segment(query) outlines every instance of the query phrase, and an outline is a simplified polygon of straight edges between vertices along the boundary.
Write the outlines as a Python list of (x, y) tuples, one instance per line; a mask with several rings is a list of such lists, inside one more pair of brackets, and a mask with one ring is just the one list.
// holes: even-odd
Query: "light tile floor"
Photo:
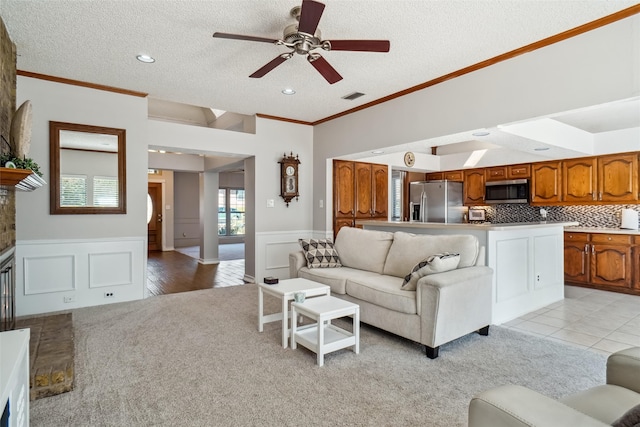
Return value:
[(640, 296), (603, 291), (573, 286), (565, 286), (565, 299), (506, 323), (502, 326), (560, 342), (607, 355), (619, 350), (634, 346), (640, 346)]

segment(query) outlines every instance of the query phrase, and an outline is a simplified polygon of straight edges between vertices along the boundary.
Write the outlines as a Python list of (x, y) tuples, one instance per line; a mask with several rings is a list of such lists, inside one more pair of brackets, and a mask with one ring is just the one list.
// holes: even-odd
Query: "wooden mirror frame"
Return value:
[[(121, 129), (104, 127), (70, 123), (49, 121), (50, 143), (50, 214), (126, 214), (126, 129)], [(60, 206), (60, 131), (64, 130), (89, 133), (115, 135), (118, 139), (117, 167), (118, 169), (118, 206), (110, 207), (82, 206), (66, 207)]]

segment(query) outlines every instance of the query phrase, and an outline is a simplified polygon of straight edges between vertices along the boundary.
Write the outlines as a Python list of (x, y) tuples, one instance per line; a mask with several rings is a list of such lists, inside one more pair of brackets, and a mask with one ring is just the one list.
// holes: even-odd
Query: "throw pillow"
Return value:
[(619, 418), (612, 423), (612, 427), (636, 427), (640, 426), (640, 404), (639, 404), (629, 410)]
[(460, 261), (460, 254), (446, 253), (432, 255), (415, 265), (409, 274), (404, 279), (402, 286), (402, 290), (416, 291), (417, 283), (420, 278), (429, 274), (437, 273), (456, 269)]
[(338, 253), (335, 249), (332, 240), (328, 239), (298, 239), (304, 253), (308, 268), (328, 268), (341, 267), (341, 264)]

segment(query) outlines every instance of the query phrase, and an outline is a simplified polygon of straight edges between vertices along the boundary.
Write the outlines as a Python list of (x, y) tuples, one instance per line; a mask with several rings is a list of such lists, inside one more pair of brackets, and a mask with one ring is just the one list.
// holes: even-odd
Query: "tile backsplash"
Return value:
[[(621, 220), (620, 218), (622, 209), (632, 209), (640, 212), (640, 205), (637, 204), (633, 205), (582, 205), (560, 206), (543, 206), (547, 213), (547, 221), (578, 221), (581, 227), (615, 228), (619, 228)], [(486, 221), (494, 223), (535, 222), (543, 220), (540, 213), (540, 207), (523, 204), (497, 204), (499, 205), (482, 206), (481, 208), (486, 210)]]

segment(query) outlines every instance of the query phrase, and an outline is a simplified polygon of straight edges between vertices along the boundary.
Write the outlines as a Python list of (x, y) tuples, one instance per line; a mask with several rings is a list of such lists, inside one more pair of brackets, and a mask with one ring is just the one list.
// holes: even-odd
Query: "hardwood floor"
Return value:
[(200, 265), (197, 260), (191, 257), (175, 251), (167, 251), (165, 252), (149, 252), (147, 267), (147, 286), (150, 295), (159, 295), (220, 287), (242, 285), (244, 274), (244, 259), (229, 261), (222, 261), (216, 265)]

